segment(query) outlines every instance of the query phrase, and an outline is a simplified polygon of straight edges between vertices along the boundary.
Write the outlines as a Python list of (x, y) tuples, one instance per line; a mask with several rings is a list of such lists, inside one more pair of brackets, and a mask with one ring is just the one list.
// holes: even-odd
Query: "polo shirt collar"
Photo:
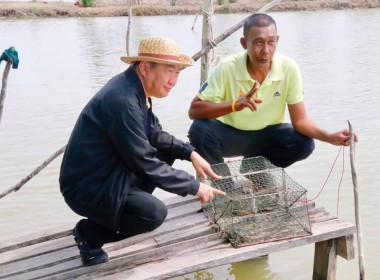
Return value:
[[(268, 80), (271, 84), (272, 81), (279, 81), (283, 79), (284, 77), (284, 73), (282, 64), (281, 60), (277, 55), (275, 53), (272, 59), (272, 64), (270, 72), (268, 74)], [(248, 54), (246, 50), (237, 60), (236, 79), (239, 80), (245, 81), (249, 80), (253, 80), (252, 79), (249, 74), (247, 68), (246, 63), (248, 56)]]

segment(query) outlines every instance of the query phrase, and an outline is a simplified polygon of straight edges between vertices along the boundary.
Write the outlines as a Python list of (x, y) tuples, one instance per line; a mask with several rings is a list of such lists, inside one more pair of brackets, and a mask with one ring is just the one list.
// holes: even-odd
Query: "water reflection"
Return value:
[(211, 269), (199, 271), (197, 272), (188, 274), (184, 276), (179, 277), (171, 278), (171, 280), (219, 280), (223, 279), (228, 280), (273, 280), (275, 275), (272, 271), (271, 273), (267, 255), (259, 258), (251, 259), (226, 265)]

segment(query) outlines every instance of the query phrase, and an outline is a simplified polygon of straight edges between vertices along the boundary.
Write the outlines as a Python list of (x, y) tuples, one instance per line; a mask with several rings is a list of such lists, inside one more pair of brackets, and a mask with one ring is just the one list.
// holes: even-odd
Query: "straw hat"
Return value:
[(178, 65), (182, 67), (185, 67), (193, 65), (194, 61), (193, 59), (185, 55), (179, 53), (179, 49), (177, 43), (173, 40), (157, 37), (152, 37), (141, 40), (137, 56), (125, 57), (121, 57), (122, 61), (129, 64), (133, 64), (133, 62), (140, 61), (144, 61), (175, 65)]

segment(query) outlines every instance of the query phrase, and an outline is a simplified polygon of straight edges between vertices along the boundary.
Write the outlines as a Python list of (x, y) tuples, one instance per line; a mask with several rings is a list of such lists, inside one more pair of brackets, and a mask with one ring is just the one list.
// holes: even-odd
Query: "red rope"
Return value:
[(343, 147), (342, 168), (342, 172), (338, 188), (337, 203), (337, 217), (339, 217), (339, 209), (340, 193), (340, 189), (342, 184), (344, 172), (345, 167), (344, 162), (344, 146), (341, 147)]
[[(313, 201), (317, 199), (322, 192), (326, 185), (327, 181), (328, 181), (333, 170), (337, 160), (339, 156), (343, 146), (341, 146), (337, 156), (334, 161), (333, 165), (331, 166), (330, 171), (321, 189), (317, 195), (317, 196), (312, 199), (306, 200), (307, 203)], [(305, 202), (304, 200), (303, 202)], [(343, 177), (343, 174), (342, 175)]]

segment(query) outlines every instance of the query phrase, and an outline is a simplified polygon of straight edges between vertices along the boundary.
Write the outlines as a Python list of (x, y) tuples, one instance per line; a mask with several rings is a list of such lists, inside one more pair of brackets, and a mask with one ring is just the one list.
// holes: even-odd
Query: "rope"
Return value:
[(344, 145), (343, 148), (343, 152), (342, 167), (342, 171), (340, 180), (338, 188), (337, 201), (337, 217), (339, 217), (339, 210), (340, 194), (340, 190), (342, 183), (344, 172), (345, 167), (344, 162)]
[(338, 159), (340, 154), (343, 148), (343, 166), (340, 181), (338, 187), (337, 209), (337, 215), (338, 217), (338, 212), (340, 197), (339, 199), (340, 192), (340, 188), (342, 183), (344, 172), (344, 146), (340, 146), (339, 152), (338, 153), (331, 167), (328, 175), (321, 189), (318, 193), (314, 198), (302, 201), (299, 202), (304, 202), (308, 203), (313, 201), (317, 199), (320, 195), (324, 189), (328, 181)]
[[(217, 44), (214, 40), (213, 32), (212, 27), (212, 23), (211, 21), (214, 11), (212, 8), (210, 12), (203, 10), (202, 8), (202, 14), (206, 16), (206, 20), (208, 27), (208, 31), (207, 38), (209, 45), (210, 43), (212, 53), (212, 57), (211, 60), (214, 65), (216, 65), (219, 60), (219, 58), (215, 56), (214, 47), (218, 45)], [(212, 5), (212, 0), (210, 0), (210, 8)]]

